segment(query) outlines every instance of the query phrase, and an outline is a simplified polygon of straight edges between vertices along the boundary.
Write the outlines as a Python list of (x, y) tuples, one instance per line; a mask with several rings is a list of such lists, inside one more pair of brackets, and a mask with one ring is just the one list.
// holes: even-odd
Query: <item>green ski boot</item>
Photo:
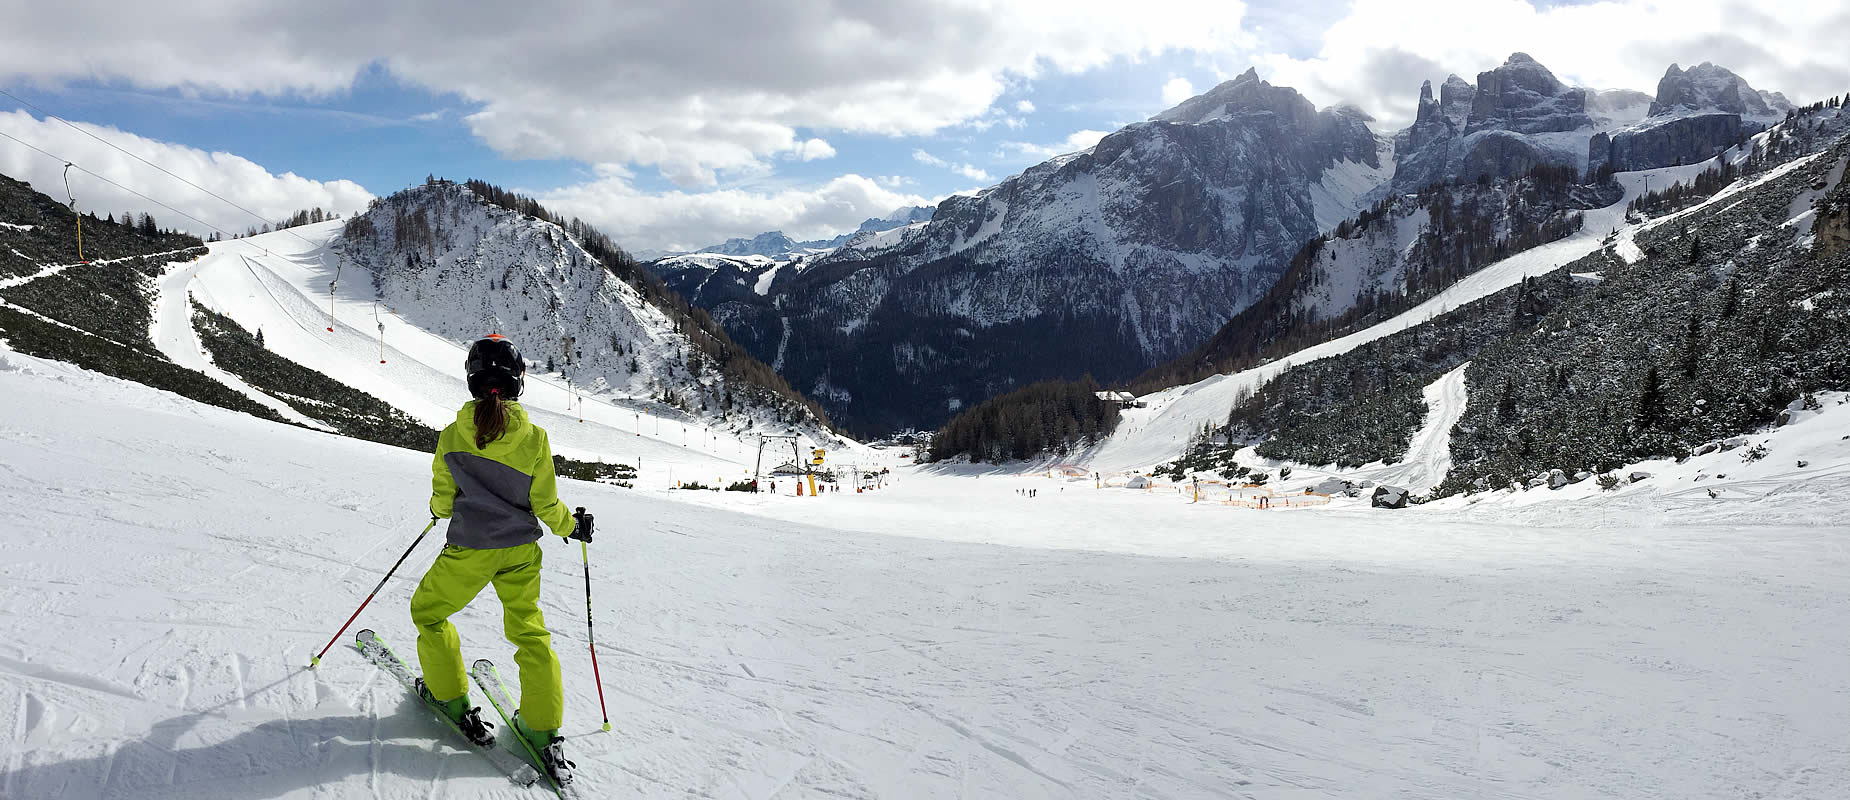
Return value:
[(491, 726), (481, 718), (478, 707), (470, 706), (467, 694), (450, 700), (437, 700), (431, 693), (421, 677), (415, 680), (418, 695), (430, 706), (451, 719), (470, 741), (480, 746), (487, 746), (495, 742)]
[(562, 786), (571, 782), (575, 764), (564, 757), (562, 746), (565, 738), (559, 735), (557, 730), (537, 731), (529, 728), (517, 710), (512, 721), (515, 733), (527, 742), (538, 756), (541, 763), (556, 783)]

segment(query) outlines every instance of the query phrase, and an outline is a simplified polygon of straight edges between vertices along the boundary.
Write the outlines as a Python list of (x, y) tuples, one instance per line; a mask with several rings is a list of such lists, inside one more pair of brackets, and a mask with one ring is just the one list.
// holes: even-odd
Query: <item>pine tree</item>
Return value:
[(1657, 368), (1654, 363), (1648, 369), (1644, 379), (1643, 388), (1639, 398), (1634, 416), (1634, 427), (1639, 431), (1654, 430), (1661, 419), (1661, 407), (1663, 403), (1663, 395), (1660, 376)]

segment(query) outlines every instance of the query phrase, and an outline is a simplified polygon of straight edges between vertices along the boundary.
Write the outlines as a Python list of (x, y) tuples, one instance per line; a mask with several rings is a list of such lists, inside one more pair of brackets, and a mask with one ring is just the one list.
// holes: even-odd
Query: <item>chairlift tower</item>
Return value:
[(792, 449), (793, 463), (799, 465), (803, 464), (798, 441), (799, 436), (793, 433), (780, 435), (774, 434), (759, 434), (759, 445), (753, 473), (753, 492), (759, 491), (758, 485), (762, 476), (762, 457), (767, 443), (778, 440), (788, 441)]

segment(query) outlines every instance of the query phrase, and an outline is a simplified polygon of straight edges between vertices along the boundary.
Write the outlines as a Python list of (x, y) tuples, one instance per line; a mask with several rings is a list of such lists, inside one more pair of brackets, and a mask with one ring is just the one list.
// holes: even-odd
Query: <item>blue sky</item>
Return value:
[[(1408, 120), (1420, 81), (1489, 69), (1515, 50), (1530, 52), (1572, 84), (1651, 91), (1666, 65), (1712, 60), (1802, 102), (1850, 87), (1850, 56), (1827, 32), (1850, 28), (1850, 10), (1768, 7), (1735, 0), (1689, 0), (1671, 7), (1646, 0), (1535, 4), (1524, 0), (1311, 0), (1244, 4), (1225, 0), (1017, 0), (1007, 3), (923, 0), (902, 6), (831, 0), (687, 0), (643, 12), (613, 4), (511, 16), (505, 3), (424, 0), (390, 4), (330, 0), (316, 5), (177, 3), (154, 9), (90, 0), (70, 0), (71, 14), (91, 20), (79, 31), (26, 7), (0, 9), (11, 46), (0, 53), (0, 86), (193, 179), (276, 218), (304, 205), (353, 206), (435, 174), (489, 179), (594, 222), (634, 250), (689, 247), (777, 228), (803, 239), (848, 230), (867, 216), (992, 184), (1056, 153), (1078, 148), (1253, 66), (1272, 83), (1296, 87), (1320, 105), (1349, 102), (1378, 117), (1377, 132), (1390, 134)], [(1, 128), (219, 225), (246, 228), (252, 221), (33, 114), (0, 115)], [(60, 167), (0, 143), (0, 170), (43, 186)], [(146, 205), (99, 185), (83, 189), (101, 207)], [(1585, 48), (1585, 30), (1606, 29), (1601, 48)]]

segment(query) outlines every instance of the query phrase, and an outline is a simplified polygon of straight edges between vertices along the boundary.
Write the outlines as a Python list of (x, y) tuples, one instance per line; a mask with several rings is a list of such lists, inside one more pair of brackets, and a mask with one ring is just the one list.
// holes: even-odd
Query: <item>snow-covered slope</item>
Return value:
[[(1715, 523), (1717, 507), (1774, 508), (1778, 498), (1676, 503), (1668, 514), (1622, 495), (1590, 503), (1457, 513), (1430, 508), (1390, 515), (1341, 505), (1305, 512), (1252, 512), (1160, 494), (1004, 476), (905, 474), (887, 491), (813, 499), (630, 491), (566, 481), (561, 492), (618, 524), (590, 548), (603, 687), (615, 729), (600, 734), (575, 549), (549, 544), (541, 598), (565, 672), (568, 749), (593, 797), (1408, 797), (1838, 797), (1850, 790), (1841, 708), (1850, 698), (1846, 627), (1850, 562), (1821, 514), (1842, 513), (1847, 491), (1808, 496), (1813, 521)], [(422, 527), (429, 460), (415, 453), (261, 421), (0, 349), (0, 390), (11, 412), (0, 426), (0, 529), (8, 533), (0, 601), (0, 795), (37, 799), (533, 797), (453, 742), (401, 689), (342, 647), (311, 672), (303, 666)], [(359, 618), (415, 659), (405, 602), (439, 548), (426, 541)], [(486, 595), (455, 618), (469, 656), (509, 661), (495, 602)]]
[[(518, 312), (489, 309), (484, 290), (470, 309), (443, 305), (471, 296), (454, 285), (432, 280), (430, 289), (391, 290), (391, 300), (376, 304), (372, 275), (348, 263), (336, 289), (331, 333), (328, 286), (342, 258), (331, 245), (339, 240), (341, 221), (213, 244), (211, 254), (162, 281), (157, 299), (157, 341), (178, 360), (198, 342), (177, 332), (180, 322), (189, 319), (188, 297), (263, 335), (270, 351), (381, 399), (434, 429), (448, 424), (468, 395), (460, 369), (468, 341), (493, 331), (512, 336), (532, 363), (523, 403), (539, 424), (548, 429), (557, 452), (576, 459), (639, 465), (645, 476), (669, 480), (670, 464), (695, 456), (681, 474), (709, 482), (718, 478), (737, 480), (752, 470), (759, 431), (784, 432), (771, 418), (747, 414), (690, 413), (658, 400), (647, 381), (599, 384), (595, 370), (616, 363), (608, 356), (587, 360), (579, 381), (568, 386), (561, 374), (544, 374), (549, 342), (534, 326), (546, 315), (530, 311), (524, 328)], [(621, 293), (624, 315), (567, 304), (587, 317), (580, 329), (630, 333), (625, 348), (658, 375), (674, 380), (672, 326), (651, 307)], [(806, 441), (832, 449), (858, 447), (846, 440), (806, 427)], [(617, 374), (627, 375), (626, 364), (616, 364)]]

